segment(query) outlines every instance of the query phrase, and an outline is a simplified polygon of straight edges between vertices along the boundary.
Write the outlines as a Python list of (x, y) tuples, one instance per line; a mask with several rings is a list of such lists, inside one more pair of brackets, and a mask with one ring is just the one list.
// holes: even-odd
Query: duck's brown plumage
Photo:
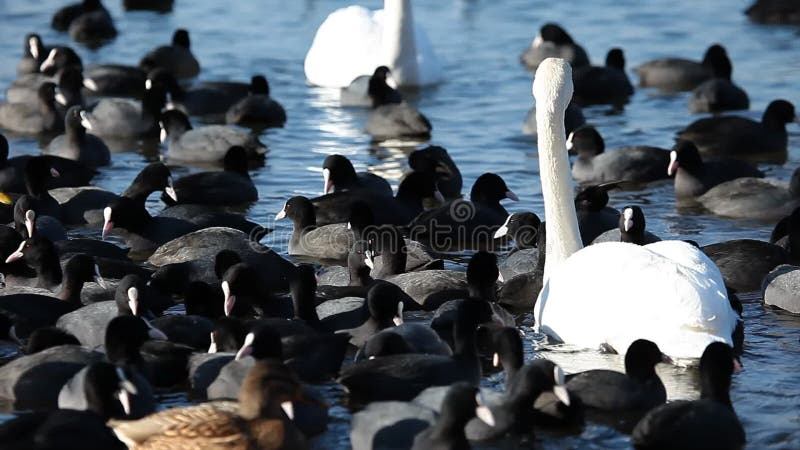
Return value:
[(296, 400), (300, 392), (300, 385), (293, 373), (279, 361), (265, 360), (257, 363), (245, 378), (240, 391), (239, 402), (213, 402), (181, 408), (174, 408), (154, 414), (137, 421), (119, 421), (111, 423), (118, 436), (132, 449), (186, 450), (215, 449), (238, 450), (306, 449), (308, 445), (304, 437), (281, 411), (281, 402)]

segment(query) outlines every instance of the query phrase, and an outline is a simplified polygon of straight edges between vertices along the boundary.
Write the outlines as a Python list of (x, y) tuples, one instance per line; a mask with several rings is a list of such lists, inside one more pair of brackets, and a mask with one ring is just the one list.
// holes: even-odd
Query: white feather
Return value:
[(410, 0), (385, 0), (383, 10), (372, 11), (360, 6), (351, 6), (339, 9), (330, 14), (318, 29), (304, 63), (306, 77), (311, 84), (325, 87), (344, 88), (359, 76), (372, 74), (377, 66), (386, 65), (391, 69), (394, 79), (399, 86), (424, 86), (438, 83), (442, 80), (441, 66), (425, 33), (413, 19)]
[(571, 71), (566, 61), (551, 58), (544, 61), (537, 71), (533, 89), (537, 104), (538, 149), (547, 228), (547, 262), (544, 285), (534, 309), (534, 317), (538, 330), (567, 343), (589, 348), (607, 344), (622, 354), (635, 339), (648, 339), (656, 343), (663, 352), (674, 359), (698, 359), (707, 345), (715, 340), (732, 344), (731, 335), (737, 323), (737, 315), (730, 305), (721, 273), (714, 263), (697, 248), (681, 241), (664, 241), (644, 246), (618, 242), (607, 242), (582, 249), (577, 234), (577, 220), (572, 197), (571, 182), (563, 129), (564, 112), (572, 94)]

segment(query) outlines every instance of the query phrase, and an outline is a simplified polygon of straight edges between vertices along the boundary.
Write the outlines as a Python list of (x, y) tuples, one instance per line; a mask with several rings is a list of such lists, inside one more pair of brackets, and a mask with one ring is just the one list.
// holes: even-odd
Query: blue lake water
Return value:
[[(763, 26), (750, 23), (742, 12), (749, 0), (644, 2), (603, 0), (558, 2), (529, 1), (430, 0), (413, 2), (415, 18), (424, 25), (442, 62), (447, 82), (419, 93), (415, 102), (434, 124), (433, 143), (446, 147), (462, 171), (466, 191), (478, 175), (490, 171), (501, 175), (522, 201), (507, 205), (510, 210), (543, 211), (535, 141), (521, 134), (522, 121), (531, 105), (531, 76), (518, 62), (518, 56), (545, 21), (559, 21), (586, 50), (594, 64), (602, 64), (609, 47), (623, 47), (629, 69), (652, 58), (671, 55), (699, 59), (710, 43), (724, 43), (734, 64), (733, 78), (750, 94), (752, 110), (743, 114), (756, 119), (771, 100), (783, 97), (799, 105), (800, 41), (797, 27)], [(190, 29), (193, 49), (202, 65), (201, 80), (247, 80), (254, 72), (267, 75), (274, 96), (287, 109), (288, 123), (284, 129), (266, 131), (261, 137), (270, 149), (265, 167), (252, 172), (261, 197), (248, 216), (278, 229), (269, 243), (284, 253), (290, 224), (269, 222), (290, 195), (318, 195), (322, 183), (320, 165), (326, 154), (346, 154), (360, 170), (369, 169), (396, 182), (406, 167), (404, 150), (372, 147), (364, 131), (365, 110), (339, 107), (330, 91), (306, 86), (302, 61), (318, 26), (330, 12), (354, 1), (247, 1), (177, 0), (174, 12), (163, 15), (146, 12), (124, 12), (119, 1), (106, 1), (120, 33), (116, 40), (95, 51), (76, 46), (85, 64), (103, 63), (135, 64), (148, 49), (169, 41), (175, 27)], [(735, 376), (732, 392), (733, 403), (745, 427), (750, 448), (800, 448), (800, 318), (763, 307), (754, 295), (745, 300), (746, 335), (743, 371)], [(609, 147), (643, 144), (670, 147), (676, 131), (697, 118), (688, 113), (688, 94), (662, 95), (654, 91), (638, 89), (623, 113), (610, 114), (605, 106), (584, 110), (589, 122), (597, 126)], [(700, 214), (689, 215), (676, 211), (671, 182), (662, 182), (644, 191), (613, 193), (611, 206), (642, 205), (649, 230), (663, 237), (693, 239), (702, 244), (737, 238), (768, 239), (772, 224), (726, 220)], [(67, 36), (49, 29), (50, 15), (64, 2), (0, 0), (0, 87), (5, 88), (16, 76), (16, 62), (21, 55), (23, 36), (32, 30), (41, 34), (46, 45), (70, 42)], [(569, 371), (601, 367), (622, 368), (619, 357), (542, 344), (541, 337), (528, 332), (526, 336), (526, 358), (549, 356)], [(580, 436), (537, 435), (537, 444), (545, 448), (627, 448), (628, 437), (604, 426), (588, 425)], [(148, 160), (134, 147), (115, 155), (113, 166), (103, 169), (95, 181), (100, 186), (120, 193)], [(314, 441), (318, 448), (348, 448), (349, 412), (341, 403), (342, 391), (333, 384), (327, 388), (334, 418), (328, 433)], [(660, 367), (671, 400), (698, 396), (691, 369)], [(800, 126), (789, 125), (789, 162), (783, 166), (764, 166), (768, 176), (787, 179), (800, 160)], [(35, 139), (11, 139), (12, 154), (39, 152)], [(354, 2), (379, 9), (382, 1)], [(500, 387), (497, 376), (486, 379), (486, 385)], [(170, 395), (165, 403), (181, 401)], [(159, 208), (154, 195), (150, 206)]]

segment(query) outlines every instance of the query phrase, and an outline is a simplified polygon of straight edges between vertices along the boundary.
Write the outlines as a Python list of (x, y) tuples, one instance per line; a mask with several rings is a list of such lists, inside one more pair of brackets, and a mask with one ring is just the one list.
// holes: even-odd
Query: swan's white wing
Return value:
[(702, 252), (685, 242), (665, 241), (643, 247), (619, 242), (593, 245), (575, 253), (556, 269), (541, 292), (535, 311), (536, 324), (541, 330), (568, 343), (594, 349), (603, 344), (609, 344), (622, 354), (635, 339), (644, 338), (656, 342), (662, 351), (674, 358), (699, 358), (707, 345), (715, 340), (731, 344), (731, 334), (736, 324), (736, 315), (728, 302), (725, 287), (719, 270)]
[[(307, 79), (311, 84), (324, 87), (345, 88), (358, 77), (364, 75), (371, 76), (377, 66), (384, 65), (390, 66), (388, 58), (381, 53), (383, 32), (384, 10), (371, 11), (361, 6), (350, 6), (335, 11), (329, 15), (319, 28), (305, 59), (305, 71)], [(442, 78), (441, 65), (423, 28), (415, 21), (414, 30), (419, 79), (405, 83), (401, 80), (396, 80), (401, 84), (428, 85), (440, 82)]]
[(382, 29), (382, 22), (376, 19), (377, 13), (360, 6), (350, 6), (336, 10), (330, 14), (319, 27), (306, 57), (304, 66), (307, 79), (312, 84), (324, 87), (343, 88), (360, 75), (371, 75), (379, 64)]

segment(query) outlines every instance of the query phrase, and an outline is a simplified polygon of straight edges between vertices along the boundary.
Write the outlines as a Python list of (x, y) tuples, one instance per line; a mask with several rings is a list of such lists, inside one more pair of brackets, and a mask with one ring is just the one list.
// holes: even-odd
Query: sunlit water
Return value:
[[(529, 73), (518, 64), (518, 56), (544, 21), (558, 21), (587, 49), (593, 62), (601, 64), (609, 47), (623, 47), (629, 68), (656, 57), (674, 55), (699, 59), (709, 43), (723, 42), (734, 64), (734, 79), (750, 93), (752, 109), (747, 116), (757, 118), (771, 100), (782, 97), (800, 105), (796, 78), (800, 70), (800, 45), (797, 28), (755, 26), (741, 13), (749, 0), (648, 2), (596, 0), (579, 2), (431, 0), (414, 2), (415, 18), (424, 25), (443, 63), (447, 82), (413, 97), (434, 125), (433, 142), (447, 148), (464, 175), (465, 191), (479, 174), (490, 170), (501, 175), (522, 200), (507, 206), (512, 210), (543, 211), (535, 141), (521, 135), (521, 123), (532, 103)], [(119, 30), (119, 38), (96, 51), (77, 48), (85, 63), (136, 63), (147, 49), (168, 42), (175, 27), (190, 28), (193, 48), (202, 65), (201, 80), (246, 79), (258, 72), (269, 78), (274, 97), (285, 106), (289, 119), (285, 129), (266, 131), (261, 137), (270, 149), (265, 167), (252, 172), (261, 198), (248, 214), (254, 220), (277, 228), (269, 243), (285, 253), (285, 238), (290, 231), (288, 223), (268, 224), (290, 195), (317, 195), (322, 182), (319, 167), (326, 154), (345, 153), (358, 167), (376, 172), (396, 182), (405, 167), (405, 151), (371, 147), (363, 129), (366, 111), (340, 107), (329, 91), (306, 86), (302, 61), (316, 29), (328, 13), (352, 1), (177, 1), (174, 13), (164, 15), (144, 12), (124, 13), (118, 1), (107, 1)], [(800, 448), (800, 371), (799, 318), (763, 307), (756, 297), (745, 300), (746, 340), (743, 371), (734, 378), (732, 399), (747, 432), (750, 448)], [(664, 96), (650, 90), (638, 90), (624, 112), (612, 114), (604, 107), (585, 110), (588, 121), (597, 126), (609, 148), (630, 144), (671, 145), (675, 132), (696, 118), (688, 114), (688, 93)], [(705, 215), (684, 215), (675, 210), (671, 182), (662, 182), (643, 191), (612, 194), (612, 205), (641, 204), (647, 216), (649, 230), (664, 237), (693, 239), (702, 244), (737, 238), (767, 239), (771, 224), (728, 221)], [(38, 31), (47, 45), (68, 42), (67, 36), (49, 30), (50, 15), (62, 1), (0, 1), (0, 87), (13, 81), (25, 32)], [(550, 357), (570, 371), (601, 367), (621, 368), (620, 357), (543, 345), (542, 339), (526, 328), (526, 358)], [(604, 426), (588, 425), (580, 436), (538, 435), (536, 443), (546, 448), (628, 448), (628, 437)], [(144, 155), (132, 150), (114, 155), (114, 166), (102, 170), (95, 182), (100, 186), (120, 193), (146, 162)], [(332, 384), (326, 390), (333, 417), (329, 432), (314, 442), (318, 448), (347, 448), (350, 412), (342, 406), (343, 392)], [(693, 370), (662, 366), (659, 371), (672, 399), (697, 397)], [(800, 160), (800, 128), (790, 125), (789, 163), (782, 167), (764, 166), (769, 176), (787, 179)], [(34, 139), (12, 139), (13, 153), (37, 153), (39, 147)], [(164, 396), (164, 405), (185, 403), (183, 395)], [(492, 375), (484, 384), (500, 389), (502, 379)], [(382, 1), (358, 2), (379, 9)], [(529, 317), (520, 321), (531, 326)]]

